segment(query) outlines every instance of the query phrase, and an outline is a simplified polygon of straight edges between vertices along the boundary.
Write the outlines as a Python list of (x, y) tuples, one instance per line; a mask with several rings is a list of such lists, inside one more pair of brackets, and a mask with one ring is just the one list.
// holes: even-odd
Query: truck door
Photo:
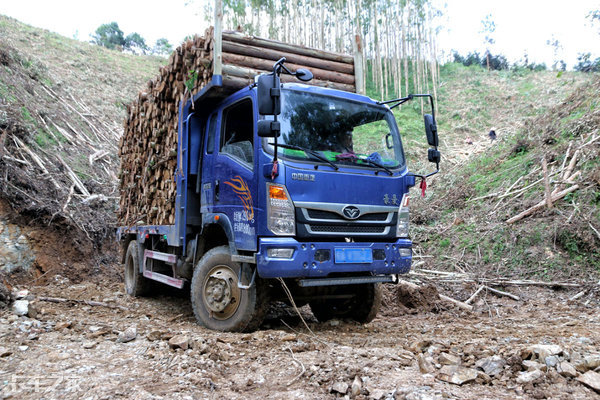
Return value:
[(226, 104), (221, 112), (221, 120), (215, 135), (215, 142), (217, 148), (213, 156), (211, 166), (212, 174), (212, 212), (225, 214), (228, 218), (234, 234), (237, 249), (256, 251), (256, 223), (255, 206), (257, 199), (257, 186), (255, 176), (256, 170), (254, 128), (255, 115), (252, 101), (250, 97), (245, 97)]

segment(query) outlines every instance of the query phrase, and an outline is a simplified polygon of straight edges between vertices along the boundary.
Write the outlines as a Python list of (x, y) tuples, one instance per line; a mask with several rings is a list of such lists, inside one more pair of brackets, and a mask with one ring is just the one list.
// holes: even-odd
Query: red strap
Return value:
[(422, 197), (425, 197), (425, 194), (427, 186), (426, 180), (425, 178), (421, 178), (420, 189), (421, 187), (421, 193)]
[(278, 161), (276, 160), (274, 160), (271, 174), (271, 178), (272, 180), (275, 179), (276, 176), (278, 176)]

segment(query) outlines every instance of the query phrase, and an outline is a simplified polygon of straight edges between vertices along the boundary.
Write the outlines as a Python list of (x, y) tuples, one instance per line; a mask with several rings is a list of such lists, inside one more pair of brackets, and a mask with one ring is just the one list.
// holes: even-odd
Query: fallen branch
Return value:
[[(419, 269), (410, 272), (410, 275), (422, 276), (429, 280), (433, 280), (437, 282), (448, 283), (477, 283), (488, 287), (495, 286), (534, 286), (557, 287), (571, 287), (576, 288), (588, 285), (590, 283), (562, 282), (548, 282), (528, 280), (512, 280), (499, 278), (495, 279), (481, 278), (465, 273), (457, 273), (441, 271)], [(595, 285), (600, 287), (600, 281)]]
[(23, 160), (6, 155), (2, 155), (1, 157), (2, 159), (11, 161), (25, 165), (30, 166), (32, 165), (28, 162), (29, 161)]
[(577, 161), (577, 158), (579, 154), (579, 150), (576, 150), (574, 153), (572, 158), (569, 164), (561, 177), (565, 180), (569, 180), (568, 179), (571, 175), (573, 169)]
[(110, 154), (111, 153), (105, 150), (100, 150), (90, 155), (88, 161), (89, 161), (89, 165), (92, 166), (95, 161), (100, 159)]
[(71, 302), (81, 304), (85, 304), (91, 306), (96, 306), (105, 307), (113, 309), (119, 309), (125, 311), (132, 311), (124, 306), (117, 305), (113, 305), (103, 302), (88, 300), (69, 299), (65, 298), (47, 297), (39, 297), (38, 300), (41, 301), (56, 303), (64, 303)]
[(57, 159), (59, 160), (66, 170), (67, 174), (74, 184), (84, 196), (88, 197), (92, 196), (91, 195), (87, 189), (79, 179), (73, 171), (57, 153), (56, 155)]
[(587, 290), (587, 289), (584, 290), (579, 292), (570, 298), (569, 297), (569, 301), (574, 301), (582, 297), (586, 294)]
[(317, 338), (316, 334), (313, 332), (304, 319), (299, 310), (294, 300), (290, 290), (289, 289), (282, 278), (277, 278), (282, 286), (289, 300), (297, 314), (300, 318), (304, 325), (307, 329), (313, 336), (313, 337)]
[(298, 364), (301, 367), (302, 371), (293, 379), (287, 383), (287, 386), (289, 386), (299, 379), (299, 378), (303, 376), (306, 370), (306, 369), (302, 362), (295, 358), (294, 354), (291, 348), (289, 346), (288, 348), (291, 354), (292, 360)]
[(37, 166), (41, 169), (44, 174), (48, 176), (51, 181), (57, 189), (61, 189), (61, 187), (54, 179), (50, 174), (46, 167), (44, 166), (43, 162), (39, 156), (38, 156), (24, 143), (17, 137), (13, 135), (12, 137), (17, 145), (26, 152), (32, 159)]
[(517, 301), (521, 300), (520, 299), (519, 297), (510, 293), (502, 291), (486, 286), (484, 286), (485, 290), (488, 290), (493, 293), (500, 296), (505, 296), (513, 299)]
[(545, 195), (546, 204), (548, 209), (551, 209), (553, 205), (552, 202), (552, 197), (550, 189), (550, 184), (547, 165), (545, 154), (542, 160), (542, 168), (544, 177)]
[(71, 200), (74, 193), (74, 185), (71, 185), (71, 187), (69, 191), (69, 193), (65, 202), (62, 208), (62, 211), (65, 212), (67, 207)]
[(588, 224), (592, 230), (593, 230), (596, 235), (597, 235), (598, 239), (600, 239), (600, 232), (591, 224), (592, 223), (588, 221)]
[(469, 304), (476, 298), (478, 294), (486, 288), (486, 286), (484, 285), (482, 285), (465, 301), (465, 304)]
[[(544, 200), (539, 203), (515, 216), (512, 217), (506, 221), (507, 224), (511, 224), (524, 218), (532, 214), (536, 211), (542, 208), (546, 205), (546, 200)], [(556, 202), (564, 197), (568, 194), (580, 188), (577, 184), (573, 186), (558, 193), (552, 197), (552, 202)]]

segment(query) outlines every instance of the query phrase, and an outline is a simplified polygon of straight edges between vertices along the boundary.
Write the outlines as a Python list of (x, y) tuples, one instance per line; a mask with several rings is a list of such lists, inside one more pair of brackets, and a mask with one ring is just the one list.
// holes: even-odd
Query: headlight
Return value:
[(409, 201), (409, 197), (407, 193), (403, 197), (401, 204), (398, 211), (398, 215), (396, 235), (398, 237), (409, 237), (409, 206), (408, 208)]
[(294, 206), (285, 186), (267, 183), (267, 217), (268, 229), (277, 235), (295, 235), (295, 221)]

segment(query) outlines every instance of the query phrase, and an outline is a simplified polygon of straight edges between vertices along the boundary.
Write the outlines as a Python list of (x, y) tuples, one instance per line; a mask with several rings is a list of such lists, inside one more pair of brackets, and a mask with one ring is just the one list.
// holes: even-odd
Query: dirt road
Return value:
[[(136, 399), (291, 399), (361, 398), (366, 399), (516, 399), (520, 398), (593, 399), (600, 395), (578, 380), (593, 378), (594, 372), (582, 373), (600, 367), (600, 322), (598, 297), (585, 296), (575, 301), (567, 301), (575, 292), (533, 288), (509, 288), (521, 301), (483, 293), (475, 305), (474, 312), (467, 312), (436, 301), (431, 302), (431, 310), (409, 309), (399, 304), (393, 286), (386, 290), (384, 309), (372, 323), (365, 325), (336, 320), (318, 324), (307, 309), (300, 310), (314, 334), (306, 329), (293, 310), (282, 305), (274, 308), (260, 331), (244, 334), (219, 333), (206, 330), (195, 323), (188, 299), (171, 294), (135, 299), (125, 296), (120, 282), (75, 284), (57, 275), (50, 285), (29, 287), (30, 316), (17, 316), (8, 308), (0, 314), (0, 373), (2, 398), (95, 399), (131, 398)], [(463, 299), (473, 292), (474, 287), (457, 287), (444, 293)], [(67, 298), (82, 301), (57, 303), (41, 301), (43, 297)]]

